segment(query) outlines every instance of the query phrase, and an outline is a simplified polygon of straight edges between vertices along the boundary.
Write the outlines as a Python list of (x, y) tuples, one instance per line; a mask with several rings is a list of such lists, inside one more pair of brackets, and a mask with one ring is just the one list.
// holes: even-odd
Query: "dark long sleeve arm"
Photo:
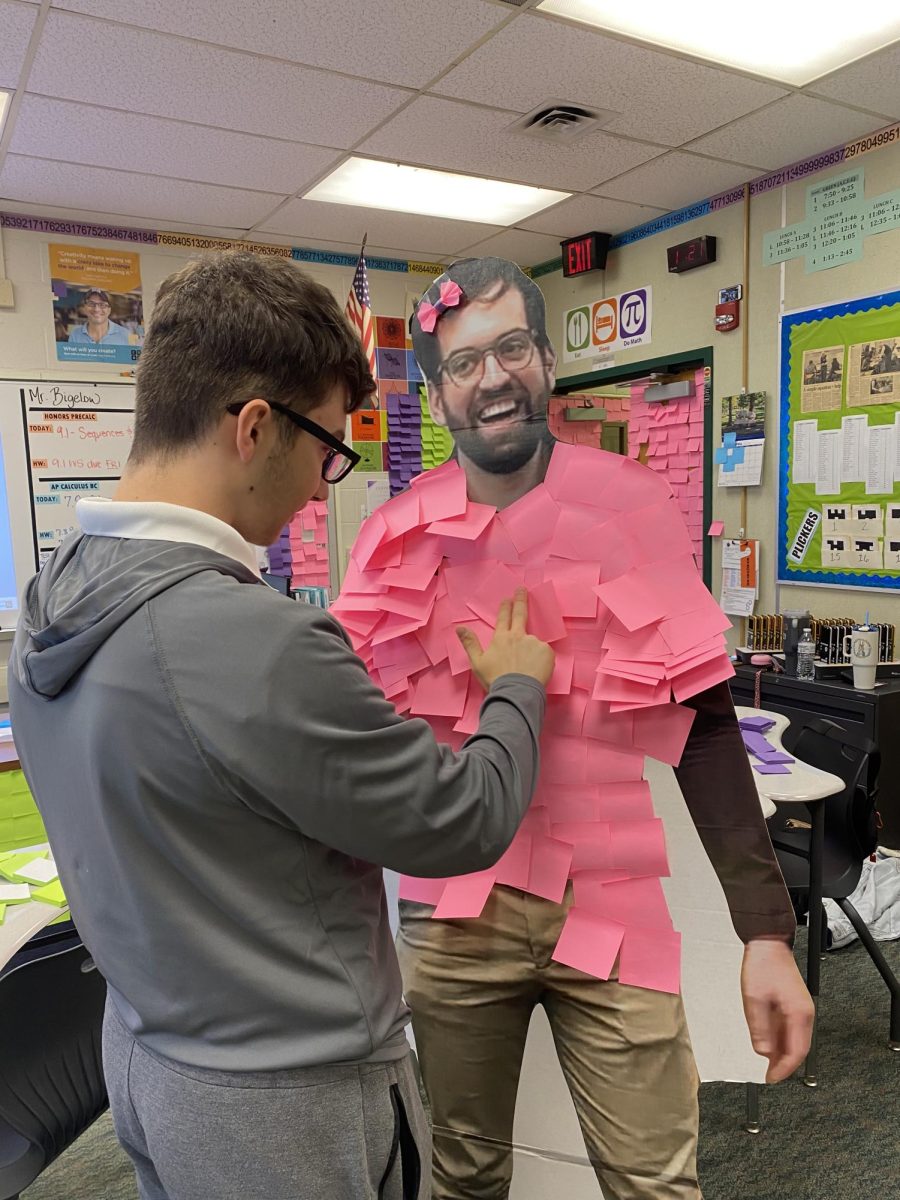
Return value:
[(740, 733), (727, 683), (721, 683), (684, 702), (697, 713), (679, 766), (674, 770), (693, 822), (723, 888), (735, 930), (743, 943), (755, 938), (780, 938), (791, 942), (795, 932), (795, 918), (763, 815), (749, 760)]

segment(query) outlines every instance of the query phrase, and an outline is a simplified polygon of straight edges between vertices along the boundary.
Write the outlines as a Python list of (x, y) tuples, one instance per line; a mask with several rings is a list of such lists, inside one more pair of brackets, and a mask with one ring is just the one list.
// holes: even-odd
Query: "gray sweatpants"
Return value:
[(159, 1057), (136, 1042), (108, 1001), (103, 1033), (104, 1066), (116, 1135), (135, 1165), (141, 1200), (429, 1200), (431, 1193), (431, 1133), (419, 1094), (411, 1057), (388, 1063), (325, 1066), (276, 1072), (233, 1073), (187, 1067)]

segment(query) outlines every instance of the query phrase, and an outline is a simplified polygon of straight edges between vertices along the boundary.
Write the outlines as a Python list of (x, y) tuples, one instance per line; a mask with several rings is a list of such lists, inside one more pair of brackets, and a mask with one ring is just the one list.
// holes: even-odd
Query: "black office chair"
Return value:
[[(849, 898), (860, 882), (863, 863), (877, 848), (877, 784), (880, 756), (877, 746), (864, 736), (823, 719), (814, 719), (803, 728), (794, 748), (795, 757), (841, 778), (845, 784), (844, 790), (822, 801), (821, 897), (833, 899), (847, 916), (891, 993), (889, 1047), (900, 1052), (900, 983), (888, 965), (878, 945)], [(815, 879), (811, 879), (811, 857), (815, 814), (811, 812), (810, 829), (794, 827), (797, 805), (781, 808), (769, 821), (769, 829), (786, 884), (801, 914), (818, 891)], [(822, 928), (822, 922), (810, 920), (810, 937), (815, 936), (815, 927)], [(814, 995), (819, 991), (816, 977)]]
[(106, 985), (80, 940), (74, 937), (34, 958), (25, 953), (14, 959), (0, 976), (0, 1200), (13, 1200), (104, 1111), (108, 1104), (101, 1062), (101, 1034)]

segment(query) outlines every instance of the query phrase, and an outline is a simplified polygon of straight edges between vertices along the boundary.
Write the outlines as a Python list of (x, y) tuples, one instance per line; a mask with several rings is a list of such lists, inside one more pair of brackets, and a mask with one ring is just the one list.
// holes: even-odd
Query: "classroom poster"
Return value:
[(883, 589), (900, 587), (900, 298), (900, 291), (788, 314), (781, 317), (781, 454), (779, 488), (779, 578), (781, 582)]
[(57, 360), (61, 362), (81, 362), (134, 364), (140, 356), (144, 333), (142, 292), (139, 253), (116, 249), (49, 244), (49, 253), (52, 294), (52, 311)]

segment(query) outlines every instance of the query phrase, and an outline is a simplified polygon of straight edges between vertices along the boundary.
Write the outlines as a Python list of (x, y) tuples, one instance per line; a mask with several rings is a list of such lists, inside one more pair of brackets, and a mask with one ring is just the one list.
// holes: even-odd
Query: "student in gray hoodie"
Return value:
[(290, 263), (241, 252), (189, 264), (161, 284), (138, 372), (134, 443), (115, 499), (78, 502), (80, 526), (29, 584), (8, 673), (16, 746), (48, 831), (75, 923), (109, 985), (103, 1054), (116, 1132), (134, 1163), (143, 1200), (360, 1200), (430, 1196), (430, 1135), (410, 1064), (400, 978), (386, 912), (381, 868), (441, 878), (492, 866), (509, 844), (532, 796), (551, 649), (525, 632), (526, 597), (502, 606), (492, 644), (468, 652), (487, 693), (478, 731), (458, 754), (436, 743), (425, 721), (401, 719), (372, 683), (339, 625), (324, 611), (285, 599), (259, 581), (254, 545), (270, 544), (293, 513), (352, 468), (353, 455), (342, 442), (347, 417), (374, 389), (360, 344), (330, 293)]

